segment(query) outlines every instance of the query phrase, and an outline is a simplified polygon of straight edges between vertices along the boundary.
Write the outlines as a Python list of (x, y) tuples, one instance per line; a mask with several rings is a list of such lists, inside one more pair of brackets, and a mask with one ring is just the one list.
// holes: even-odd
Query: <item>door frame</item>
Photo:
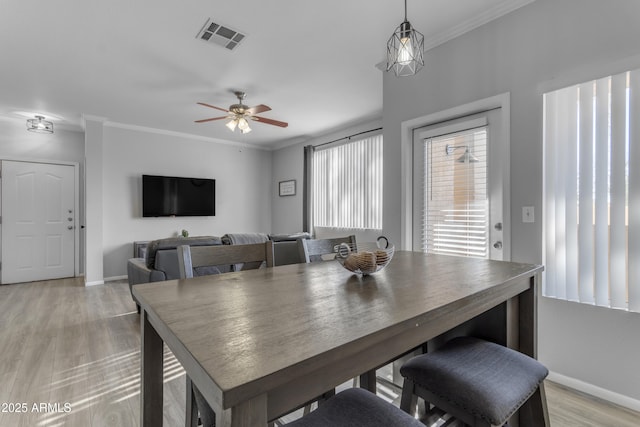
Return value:
[[(9, 161), (29, 163), (50, 164), (54, 165), (71, 166), (74, 168), (74, 210), (77, 216), (76, 225), (74, 231), (74, 277), (78, 277), (80, 274), (80, 225), (85, 223), (83, 218), (84, 212), (80, 213), (80, 189), (79, 162), (74, 162), (62, 161), (47, 159), (35, 159), (15, 157), (0, 157), (0, 161)], [(2, 224), (0, 224), (0, 240), (2, 237)], [(0, 202), (0, 215), (2, 214), (2, 207)], [(2, 260), (2, 255), (0, 252), (0, 263)], [(1, 193), (0, 195), (0, 200), (1, 202)]]
[(401, 122), (401, 240), (400, 245), (403, 250), (412, 250), (413, 244), (413, 137), (415, 129), (425, 127), (494, 109), (500, 108), (502, 124), (502, 136), (504, 143), (504, 147), (498, 154), (499, 161), (503, 164), (502, 172), (503, 214), (503, 251), (505, 260), (511, 260), (511, 222), (510, 189), (510, 92), (501, 94), (486, 98), (434, 113)]

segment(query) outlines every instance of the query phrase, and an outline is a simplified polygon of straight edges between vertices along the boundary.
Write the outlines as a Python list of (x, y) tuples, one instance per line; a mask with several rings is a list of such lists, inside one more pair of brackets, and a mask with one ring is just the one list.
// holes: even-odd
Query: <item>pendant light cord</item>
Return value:
[(405, 19), (403, 20), (407, 21), (407, 0), (404, 1), (405, 9)]

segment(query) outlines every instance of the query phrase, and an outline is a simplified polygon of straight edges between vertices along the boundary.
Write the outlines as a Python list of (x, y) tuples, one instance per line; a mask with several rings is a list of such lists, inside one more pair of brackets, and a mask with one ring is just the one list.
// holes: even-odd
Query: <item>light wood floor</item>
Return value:
[[(115, 282), (100, 286), (84, 287), (80, 280), (69, 279), (0, 286), (0, 410), (0, 427), (9, 426), (137, 426), (139, 422), (139, 367), (140, 345), (139, 318), (125, 282)], [(619, 408), (566, 389), (549, 382), (546, 387), (551, 420), (554, 427), (592, 426), (605, 427), (636, 427), (640, 425), (640, 414)], [(167, 348), (165, 352), (165, 383), (164, 426), (184, 426), (184, 372)]]

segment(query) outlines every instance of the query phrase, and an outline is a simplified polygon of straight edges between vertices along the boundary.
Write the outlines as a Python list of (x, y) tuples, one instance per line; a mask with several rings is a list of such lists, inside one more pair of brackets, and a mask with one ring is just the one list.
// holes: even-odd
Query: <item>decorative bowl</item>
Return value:
[(380, 271), (389, 263), (393, 256), (394, 252), (394, 247), (385, 236), (380, 236), (375, 243), (359, 243), (356, 248), (351, 248), (349, 244), (343, 243), (335, 248), (336, 252), (336, 260), (346, 269), (357, 274), (368, 275)]

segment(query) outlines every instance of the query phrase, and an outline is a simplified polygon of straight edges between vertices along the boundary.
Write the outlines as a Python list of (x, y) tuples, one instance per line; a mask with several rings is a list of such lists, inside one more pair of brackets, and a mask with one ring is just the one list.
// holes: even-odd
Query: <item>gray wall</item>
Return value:
[[(183, 229), (188, 230), (191, 236), (204, 235), (221, 236), (226, 233), (241, 232), (271, 232), (272, 192), (271, 152), (262, 150), (192, 138), (120, 128), (108, 125), (104, 126), (103, 164), (103, 239), (104, 279), (126, 276), (126, 260), (132, 256), (132, 242), (138, 240), (149, 240), (174, 236)], [(141, 174), (216, 178), (216, 215), (212, 217), (142, 218)]]
[[(278, 150), (274, 152), (272, 165), (273, 171), (273, 178), (272, 187), (273, 191), (272, 212), (272, 230), (274, 234), (286, 234), (302, 231), (302, 203), (303, 185), (304, 181), (303, 176), (303, 168), (304, 144), (298, 144)], [(296, 180), (296, 194), (293, 196), (279, 196), (279, 181)]]
[[(511, 194), (512, 260), (542, 263), (542, 94), (546, 91), (640, 66), (640, 26), (636, 23), (640, 12), (640, 2), (633, 0), (602, 1), (594, 0), (537, 0), (529, 5), (434, 49), (425, 55), (426, 66), (417, 76), (399, 79), (387, 73), (384, 78), (384, 107), (383, 114), (385, 157), (385, 232), (397, 241), (400, 237), (401, 189), (400, 135), (402, 122), (503, 93), (511, 93)], [(640, 372), (637, 368), (637, 359), (640, 352), (640, 315), (541, 298), (539, 302), (539, 356), (557, 378), (585, 390), (631, 406), (640, 404)], [(536, 220), (535, 224), (523, 224), (520, 217), (522, 206), (535, 206)]]
[(12, 158), (26, 160), (45, 160), (71, 162), (76, 162), (84, 165), (84, 133), (79, 131), (70, 131), (60, 127), (54, 127), (54, 134), (40, 134), (26, 131), (26, 120), (0, 118), (0, 158)]

